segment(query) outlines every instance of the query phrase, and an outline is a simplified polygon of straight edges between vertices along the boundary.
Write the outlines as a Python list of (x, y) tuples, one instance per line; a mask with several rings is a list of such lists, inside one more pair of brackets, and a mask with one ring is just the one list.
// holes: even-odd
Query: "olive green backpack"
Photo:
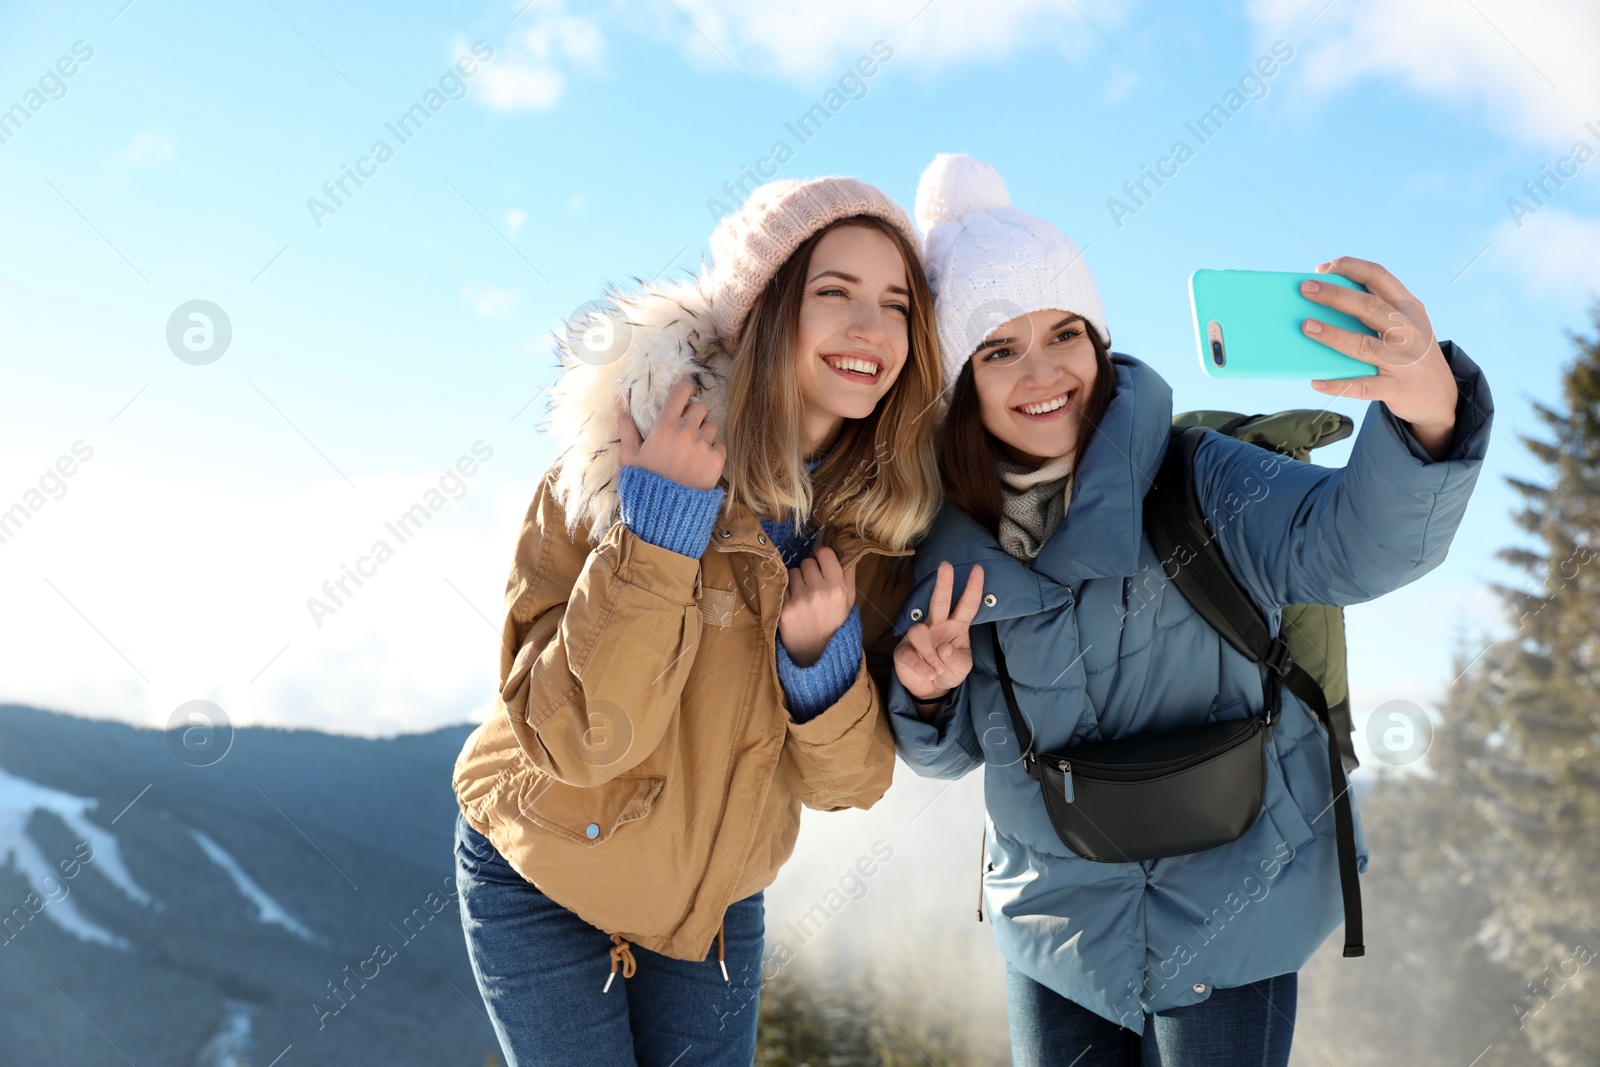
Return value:
[(1307, 604), (1284, 606), (1279, 633), (1272, 633), (1269, 621), (1231, 571), (1197, 493), (1193, 469), (1196, 452), (1210, 431), (1220, 432), (1303, 463), (1313, 448), (1348, 437), (1354, 428), (1351, 419), (1328, 411), (1295, 410), (1251, 417), (1233, 412), (1197, 411), (1174, 416), (1166, 457), (1144, 500), (1143, 525), (1153, 547), (1163, 559), (1163, 570), (1195, 610), (1236, 650), (1264, 668), (1269, 717), (1280, 707), (1282, 689), (1287, 688), (1318, 717), (1326, 732), (1340, 882), (1344, 908), (1344, 957), (1365, 954), (1354, 817), (1347, 773), (1357, 765), (1352, 745), (1342, 609), (1331, 605)]
[[(1321, 604), (1303, 604), (1284, 607), (1282, 614), (1282, 631), (1292, 657), (1322, 688), (1346, 773), (1358, 767), (1351, 737), (1353, 727), (1348, 693), (1345, 625), (1341, 607)], [(1266, 415), (1247, 415), (1226, 411), (1201, 410), (1176, 414), (1172, 420), (1174, 427), (1201, 426), (1305, 462), (1313, 449), (1350, 437), (1354, 424), (1349, 417), (1329, 411), (1294, 409)]]

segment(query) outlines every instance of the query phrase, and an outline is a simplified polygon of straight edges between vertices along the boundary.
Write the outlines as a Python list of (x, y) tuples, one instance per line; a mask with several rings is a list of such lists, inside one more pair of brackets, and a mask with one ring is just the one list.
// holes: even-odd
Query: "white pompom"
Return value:
[(1010, 206), (1011, 202), (1005, 183), (994, 167), (967, 154), (942, 153), (937, 155), (921, 175), (915, 201), (915, 218), (924, 235), (937, 223), (956, 220), (970, 213), (991, 211), (996, 208)]

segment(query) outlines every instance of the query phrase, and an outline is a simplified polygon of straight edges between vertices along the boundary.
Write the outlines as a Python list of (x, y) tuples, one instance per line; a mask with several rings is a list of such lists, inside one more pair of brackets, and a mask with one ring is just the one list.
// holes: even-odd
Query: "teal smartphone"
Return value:
[(1222, 379), (1341, 379), (1376, 375), (1378, 368), (1334, 350), (1304, 333), (1301, 325), (1308, 316), (1358, 333), (1377, 334), (1357, 318), (1307, 299), (1299, 290), (1300, 283), (1308, 279), (1340, 285), (1366, 292), (1365, 286), (1336, 274), (1201, 269), (1190, 274), (1189, 289), (1202, 370), (1212, 377)]

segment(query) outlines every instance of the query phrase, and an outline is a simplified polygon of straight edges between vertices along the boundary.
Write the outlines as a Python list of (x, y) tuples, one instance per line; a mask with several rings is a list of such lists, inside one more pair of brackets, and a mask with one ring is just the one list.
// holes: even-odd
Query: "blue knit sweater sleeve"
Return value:
[[(725, 496), (725, 489), (695, 490), (641, 468), (623, 466), (618, 479), (619, 508), (622, 520), (639, 538), (697, 560), (706, 551)], [(836, 631), (816, 663), (804, 668), (795, 664), (778, 638), (776, 644), (777, 670), (793, 721), (801, 724), (817, 716), (837, 702), (856, 680), (862, 657), (862, 638), (858, 606), (853, 608), (844, 623)], [(810, 540), (794, 536), (793, 531), (777, 529), (780, 524), (763, 519), (762, 525), (787, 559), (803, 556)]]
[(792, 719), (799, 724), (814, 718), (836, 703), (853, 684), (858, 674), (862, 658), (862, 640), (859, 606), (853, 606), (845, 621), (834, 634), (817, 662), (808, 667), (800, 667), (793, 662), (779, 637), (777, 641), (777, 669)]
[(619, 508), (622, 520), (640, 539), (698, 560), (706, 550), (726, 492), (721, 486), (706, 490), (693, 489), (644, 469), (632, 466), (622, 466), (618, 482)]

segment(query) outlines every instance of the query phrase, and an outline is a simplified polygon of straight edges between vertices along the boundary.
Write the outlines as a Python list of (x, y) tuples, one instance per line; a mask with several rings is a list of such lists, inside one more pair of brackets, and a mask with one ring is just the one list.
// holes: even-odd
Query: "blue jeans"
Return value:
[(1297, 1003), (1297, 974), (1292, 972), (1236, 988), (1216, 988), (1207, 1000), (1147, 1016), (1143, 1037), (1070, 1001), (1007, 964), (1007, 1000), (1014, 1064), (1023, 1067), (1048, 1064), (1083, 1067), (1287, 1067)]
[[(760, 892), (730, 905), (725, 916), (725, 960), (731, 981), (724, 981), (714, 943), (704, 961), (688, 963), (633, 945), (636, 973), (625, 979), (619, 969), (608, 993), (603, 991), (611, 971), (609, 935), (552, 901), (511, 867), (489, 841), (457, 813), (455, 867), (463, 929), (475, 978), (509, 1067), (604, 1065), (608, 1067), (685, 1067), (703, 1065), (748, 1067), (754, 1060), (764, 932), (764, 895)], [(648, 892), (648, 876), (640, 876), (640, 891)]]

